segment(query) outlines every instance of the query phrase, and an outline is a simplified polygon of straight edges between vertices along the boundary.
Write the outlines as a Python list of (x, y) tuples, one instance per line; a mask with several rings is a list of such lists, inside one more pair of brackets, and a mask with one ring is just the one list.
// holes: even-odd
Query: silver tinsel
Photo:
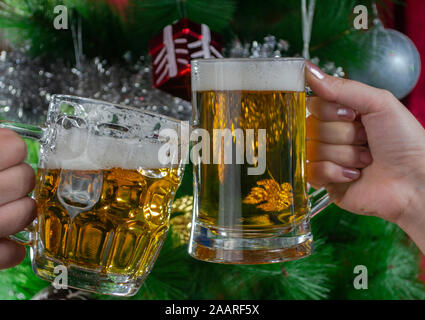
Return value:
[(346, 76), (346, 74), (341, 66), (336, 66), (334, 62), (330, 61), (327, 61), (323, 63), (321, 63), (319, 58), (317, 57), (313, 57), (315, 58), (310, 59), (310, 61), (321, 68), (323, 72), (336, 77), (340, 77), (342, 78)]
[(289, 43), (286, 41), (281, 39), (277, 40), (275, 36), (269, 35), (264, 38), (264, 42), (253, 41), (252, 43), (245, 43), (243, 44), (237, 39), (234, 40), (231, 46), (228, 50), (230, 57), (235, 58), (259, 58), (282, 57), (287, 56), (287, 52), (289, 48)]
[(183, 120), (189, 120), (191, 116), (191, 103), (170, 95), (152, 87), (150, 62), (141, 57), (137, 62), (120, 64), (109, 64), (104, 60), (97, 58), (90, 60), (82, 59), (80, 69), (69, 67), (59, 60), (46, 62), (38, 58), (30, 58), (22, 51), (3, 52), (0, 55), (0, 118), (32, 124), (40, 124), (44, 122), (49, 102), (52, 94), (66, 94), (92, 98), (135, 107), (155, 112)]
[[(127, 63), (115, 64), (110, 64), (99, 58), (88, 60), (81, 58), (79, 64), (79, 69), (68, 66), (60, 60), (46, 62), (39, 58), (30, 58), (22, 51), (17, 50), (9, 52), (0, 52), (0, 119), (6, 119), (31, 124), (41, 124), (45, 121), (48, 105), (52, 94), (66, 94), (92, 98), (135, 107), (173, 117), (182, 120), (191, 120), (192, 107), (190, 103), (152, 87), (152, 80), (150, 62), (142, 57), (135, 62), (126, 59)], [(284, 40), (268, 35), (263, 42), (255, 41), (243, 44), (237, 40), (230, 46), (227, 56), (232, 57), (283, 57), (288, 56), (289, 43)], [(335, 76), (345, 77), (344, 71), (331, 62), (320, 63), (316, 57), (312, 61), (322, 67), (324, 71)]]
[[(263, 42), (255, 41), (251, 43), (246, 43), (242, 44), (238, 39), (234, 40), (230, 48), (228, 48), (229, 56), (233, 58), (269, 58), (288, 57), (289, 43), (285, 40), (281, 39), (277, 40), (275, 36), (269, 35), (263, 38)], [(330, 61), (321, 62), (316, 56), (315, 58), (310, 59), (313, 63), (319, 66), (325, 73), (338, 77), (345, 77), (345, 73), (342, 67), (336, 66), (334, 62)]]

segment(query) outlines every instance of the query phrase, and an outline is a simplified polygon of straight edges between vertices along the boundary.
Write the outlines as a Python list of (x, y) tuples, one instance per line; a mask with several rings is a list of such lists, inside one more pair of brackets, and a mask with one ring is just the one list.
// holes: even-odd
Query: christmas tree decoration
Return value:
[(145, 110), (155, 112), (183, 120), (189, 120), (191, 116), (191, 104), (177, 97), (172, 96), (152, 87), (151, 69), (143, 57), (135, 61), (129, 60), (120, 64), (109, 64), (106, 60), (98, 58), (90, 59), (82, 59), (81, 70), (69, 66), (60, 60), (47, 60), (40, 58), (30, 58), (26, 52), (17, 50), (9, 52), (1, 52), (0, 57), (0, 117), (31, 124), (40, 124), (44, 122), (51, 95), (57, 93), (81, 96), (131, 106)]
[(218, 35), (210, 31), (209, 27), (204, 24), (197, 24), (185, 17), (177, 22), (164, 28), (162, 33), (154, 37), (149, 44), (149, 52), (152, 62), (152, 70), (153, 86), (187, 100), (191, 100), (190, 67), (190, 62), (192, 59), (213, 58), (222, 58), (222, 48), (221, 41)]
[(266, 35), (263, 42), (255, 41), (255, 40), (251, 43), (246, 43), (242, 44), (239, 39), (234, 39), (230, 47), (225, 49), (227, 53), (228, 51), (228, 56), (234, 58), (262, 58), (283, 57), (288, 56), (289, 43), (282, 39), (277, 40), (277, 38), (273, 35)]
[[(239, 39), (234, 39), (229, 46), (225, 50), (228, 57), (235, 58), (262, 58), (285, 57), (289, 56), (290, 43), (288, 41), (281, 39), (277, 40), (277, 37), (273, 35), (268, 35), (261, 41), (255, 40), (251, 42), (241, 43)], [(338, 77), (344, 77), (347, 75), (341, 66), (336, 66), (335, 62), (323, 59), (323, 61), (316, 56), (310, 59), (310, 61), (321, 68), (326, 73)]]
[(393, 93), (399, 100), (408, 95), (415, 86), (420, 76), (421, 62), (419, 52), (411, 40), (405, 35), (395, 30), (385, 28), (379, 18), (375, 8), (375, 15), (374, 26), (366, 34), (361, 41), (363, 45), (369, 47), (371, 51), (371, 55), (366, 60), (362, 68), (355, 68), (351, 67), (347, 68), (348, 74), (350, 79), (356, 80), (378, 88), (385, 89)]
[(313, 58), (309, 60), (314, 64), (318, 66), (320, 66), (321, 70), (326, 73), (335, 77), (340, 77), (342, 78), (346, 76), (346, 74), (344, 70), (341, 66), (336, 66), (334, 62), (333, 61), (329, 61), (322, 63), (318, 57)]
[(402, 99), (414, 88), (419, 78), (421, 66), (420, 57), (418, 52), (412, 41), (406, 36), (398, 31), (379, 27), (374, 27), (365, 38), (364, 45), (371, 47), (375, 52), (371, 59), (367, 60), (365, 65), (362, 69), (354, 68), (347, 68), (350, 79), (356, 80), (378, 88), (385, 89), (393, 93), (397, 98)]

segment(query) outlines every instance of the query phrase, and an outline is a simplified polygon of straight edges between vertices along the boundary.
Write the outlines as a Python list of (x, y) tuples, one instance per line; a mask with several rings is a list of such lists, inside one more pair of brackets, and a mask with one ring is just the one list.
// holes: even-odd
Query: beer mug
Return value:
[(33, 196), (37, 204), (37, 218), (28, 231), (11, 237), (16, 241), (31, 246), (31, 258), (33, 269), (40, 278), (52, 281), (65, 270), (68, 286), (97, 293), (124, 296), (130, 296), (136, 293), (151, 270), (166, 236), (169, 225), (169, 214), (171, 202), (181, 182), (186, 155), (172, 154), (178, 158), (166, 165), (157, 155), (166, 144), (189, 144), (179, 138), (173, 141), (161, 134), (162, 130), (169, 129), (179, 133), (185, 123), (168, 117), (131, 108), (79, 97), (54, 95), (50, 104), (45, 129), (0, 121), (0, 127), (12, 129), (23, 136), (39, 140), (41, 145), (40, 156)]
[(194, 132), (199, 138), (192, 151), (192, 160), (194, 164), (194, 207), (189, 249), (190, 255), (198, 259), (211, 262), (237, 264), (258, 264), (288, 261), (308, 256), (312, 252), (313, 244), (309, 219), (329, 203), (329, 197), (323, 189), (308, 196), (305, 171), (306, 159), (306, 125), (305, 60), (301, 58), (272, 58), (267, 59), (208, 59), (192, 61), (193, 120)]

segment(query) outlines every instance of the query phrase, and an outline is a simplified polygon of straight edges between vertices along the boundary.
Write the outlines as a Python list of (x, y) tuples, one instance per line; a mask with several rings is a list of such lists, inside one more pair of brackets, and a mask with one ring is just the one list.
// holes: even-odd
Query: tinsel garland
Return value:
[(80, 70), (70, 67), (60, 60), (51, 60), (47, 61), (39, 58), (31, 58), (23, 51), (17, 50), (10, 52), (1, 51), (0, 58), (0, 118), (4, 118), (30, 124), (40, 124), (44, 122), (49, 102), (52, 94), (66, 94), (87, 97), (130, 106), (162, 114), (183, 120), (189, 120), (191, 116), (191, 104), (181, 99), (170, 95), (152, 87), (151, 72), (149, 62), (142, 57), (134, 61), (128, 58), (126, 64), (110, 64), (99, 58), (88, 60), (82, 58)]
[[(241, 43), (240, 39), (235, 39), (226, 50), (229, 57), (236, 58), (269, 58), (288, 57), (292, 56), (289, 51), (290, 47), (289, 42), (283, 39), (279, 39), (273, 35), (268, 35), (263, 38), (263, 41), (256, 41)], [(321, 60), (317, 57), (312, 57), (310, 60), (328, 74), (338, 77), (345, 77), (346, 75), (342, 67), (340, 66), (336, 66), (334, 62)]]

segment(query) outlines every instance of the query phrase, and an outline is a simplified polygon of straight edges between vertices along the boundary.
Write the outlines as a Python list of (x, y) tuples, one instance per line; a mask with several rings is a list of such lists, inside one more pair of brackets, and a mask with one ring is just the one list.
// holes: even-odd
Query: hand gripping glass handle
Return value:
[[(310, 218), (312, 218), (322, 211), (324, 209), (331, 204), (329, 195), (326, 190), (325, 188), (320, 188), (315, 191), (311, 194), (310, 194), (308, 198), (309, 200), (311, 209)], [(306, 85), (306, 92), (307, 98), (315, 97), (316, 96), (311, 90), (308, 85), (307, 87)], [(306, 111), (306, 116), (308, 117), (309, 115), (308, 108)]]
[(322, 211), (324, 209), (331, 203), (329, 195), (324, 187), (315, 191), (311, 194), (309, 195), (309, 199), (311, 208), (311, 212), (310, 217), (312, 218)]
[[(29, 138), (35, 140), (41, 140), (44, 130), (40, 127), (22, 124), (6, 121), (0, 121), (0, 128), (10, 129), (18, 134), (23, 138)], [(35, 222), (33, 222), (26, 228), (22, 231), (14, 235), (10, 235), (8, 238), (20, 244), (25, 245), (31, 246), (34, 240)]]

